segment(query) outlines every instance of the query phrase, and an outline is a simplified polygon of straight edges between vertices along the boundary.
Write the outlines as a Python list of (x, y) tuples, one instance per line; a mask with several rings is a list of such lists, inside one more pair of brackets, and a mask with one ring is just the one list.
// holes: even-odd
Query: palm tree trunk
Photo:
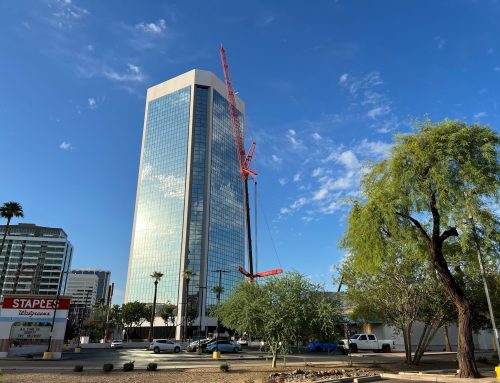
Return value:
[(157, 290), (158, 281), (155, 281), (154, 284), (155, 286), (154, 291), (154, 295), (152, 309), (150, 324), (149, 336), (148, 337), (149, 342), (152, 342), (154, 336), (153, 331), (154, 333), (154, 321), (156, 308)]
[[(8, 263), (7, 251), (6, 250), (4, 261), (2, 265), (2, 270), (0, 282), (0, 294), (4, 295), (3, 294), (3, 289), (6, 275), (6, 271)], [(5, 243), (7, 234), (9, 229), (11, 218), (12, 217), (7, 217), (7, 222), (3, 236), (2, 241), (0, 248), (0, 256), (1, 256)]]

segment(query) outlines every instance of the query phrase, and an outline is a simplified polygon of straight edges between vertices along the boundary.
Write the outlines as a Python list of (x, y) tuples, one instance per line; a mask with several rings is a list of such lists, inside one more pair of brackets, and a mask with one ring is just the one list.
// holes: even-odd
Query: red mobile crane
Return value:
[(244, 185), (245, 212), (247, 233), (248, 255), (248, 263), (249, 271), (245, 271), (243, 267), (239, 266), (238, 271), (247, 277), (251, 283), (254, 278), (280, 274), (283, 270), (280, 268), (254, 274), (253, 265), (252, 243), (251, 238), (250, 213), (249, 203), (248, 180), (249, 176), (256, 176), (256, 172), (248, 169), (255, 150), (256, 143), (252, 142), (248, 152), (245, 151), (243, 133), (240, 125), (238, 111), (236, 106), (235, 95), (232, 85), (225, 51), (222, 45), (220, 52), (225, 81), (231, 120), (238, 160)]

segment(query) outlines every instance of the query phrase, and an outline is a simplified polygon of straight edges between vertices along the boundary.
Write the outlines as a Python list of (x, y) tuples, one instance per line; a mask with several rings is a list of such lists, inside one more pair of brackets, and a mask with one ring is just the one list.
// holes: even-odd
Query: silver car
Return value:
[(208, 344), (206, 348), (207, 353), (208, 352), (212, 352), (216, 350), (218, 345), (218, 350), (221, 352), (234, 352), (236, 353), (241, 351), (242, 349), (241, 347), (238, 343), (232, 342), (228, 340), (219, 340), (218, 342), (214, 341)]
[(181, 345), (177, 343), (171, 341), (167, 339), (154, 339), (152, 343), (149, 346), (149, 350), (153, 350), (155, 354), (156, 353), (160, 353), (162, 351), (172, 351), (176, 353), (180, 352), (181, 350)]

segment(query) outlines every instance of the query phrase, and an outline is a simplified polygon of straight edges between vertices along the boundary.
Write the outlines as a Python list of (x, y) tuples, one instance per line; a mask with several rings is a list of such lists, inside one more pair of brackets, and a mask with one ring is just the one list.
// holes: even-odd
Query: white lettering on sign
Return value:
[(31, 318), (36, 317), (48, 317), (52, 314), (51, 313), (50, 311), (44, 311), (24, 310), (18, 310), (18, 315), (21, 316), (27, 316)]
[(12, 308), (27, 309), (55, 309), (59, 308), (59, 302), (55, 299), (38, 299), (18, 298), (14, 298), (12, 302)]
[(48, 339), (50, 336), (50, 326), (12, 326), (10, 337), (12, 339)]

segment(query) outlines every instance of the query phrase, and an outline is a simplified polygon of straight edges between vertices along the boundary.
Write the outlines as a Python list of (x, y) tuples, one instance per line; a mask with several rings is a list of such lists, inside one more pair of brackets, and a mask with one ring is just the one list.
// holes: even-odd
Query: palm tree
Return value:
[(155, 271), (150, 276), (153, 278), (154, 282), (154, 293), (153, 304), (151, 312), (150, 329), (148, 338), (150, 342), (153, 340), (154, 322), (156, 308), (157, 290), (157, 286), (163, 275), (163, 273)]
[[(24, 217), (23, 208), (19, 203), (13, 201), (9, 201), (4, 203), (0, 208), (0, 217), (7, 219), (7, 223), (3, 235), (2, 242), (0, 246), (0, 256), (1, 256), (5, 243), (7, 234), (9, 230), (10, 222), (13, 217)], [(2, 268), (0, 288), (0, 293), (4, 294), (3, 293), (3, 288), (5, 279), (6, 271), (9, 260), (6, 250), (5, 259)]]
[(186, 285), (186, 303), (184, 313), (184, 334), (183, 338), (186, 339), (187, 337), (188, 322), (188, 318), (189, 290), (189, 284), (191, 277), (195, 275), (195, 273), (190, 269), (185, 269), (183, 273), (183, 275)]
[(224, 289), (222, 286), (218, 285), (217, 285), (213, 287), (213, 291), (216, 295), (217, 303), (221, 302), (220, 301), (221, 294), (223, 293)]

